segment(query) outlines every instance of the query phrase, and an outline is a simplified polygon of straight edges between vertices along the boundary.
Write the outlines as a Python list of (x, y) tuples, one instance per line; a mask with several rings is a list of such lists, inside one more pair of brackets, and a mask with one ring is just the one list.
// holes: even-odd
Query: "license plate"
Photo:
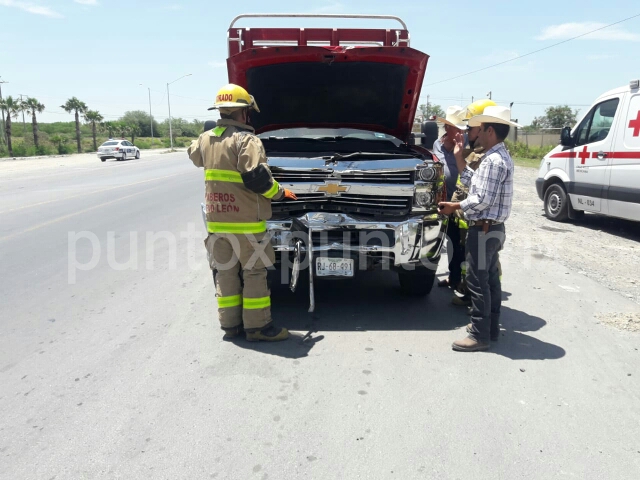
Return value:
[(335, 276), (354, 277), (354, 260), (352, 259), (322, 257), (318, 257), (315, 262), (316, 264), (316, 274), (319, 276)]

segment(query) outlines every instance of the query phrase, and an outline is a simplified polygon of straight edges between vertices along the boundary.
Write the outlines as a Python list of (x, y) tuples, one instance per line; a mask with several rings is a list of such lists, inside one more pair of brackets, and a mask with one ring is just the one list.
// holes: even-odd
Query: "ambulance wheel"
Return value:
[(553, 184), (548, 187), (545, 193), (544, 209), (547, 217), (552, 220), (560, 222), (567, 220), (568, 216), (568, 204), (569, 200), (565, 190), (560, 184)]

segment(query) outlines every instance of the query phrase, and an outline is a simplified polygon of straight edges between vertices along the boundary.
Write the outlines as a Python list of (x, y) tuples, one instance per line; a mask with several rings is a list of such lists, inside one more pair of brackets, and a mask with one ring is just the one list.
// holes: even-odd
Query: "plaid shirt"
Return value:
[(485, 156), (477, 171), (474, 171), (468, 167), (462, 172), (460, 179), (463, 184), (469, 187), (469, 196), (459, 204), (467, 219), (475, 221), (487, 219), (502, 222), (507, 220), (511, 212), (513, 193), (513, 177), (514, 167), (513, 162), (502, 141), (486, 152)]

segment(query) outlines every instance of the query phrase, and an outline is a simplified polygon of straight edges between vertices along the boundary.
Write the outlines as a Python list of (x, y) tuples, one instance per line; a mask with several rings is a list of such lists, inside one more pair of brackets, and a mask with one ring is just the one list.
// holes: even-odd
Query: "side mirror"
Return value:
[(214, 120), (209, 120), (204, 122), (204, 128), (203, 132), (206, 132), (215, 128), (216, 128), (217, 122)]
[(439, 137), (439, 134), (437, 122), (433, 121), (422, 122), (421, 128), (422, 138), (422, 145), (428, 149), (432, 149), (435, 142)]
[(573, 147), (575, 146), (575, 142), (571, 135), (571, 131), (570, 127), (565, 126), (562, 130), (561, 133), (561, 145), (567, 147)]

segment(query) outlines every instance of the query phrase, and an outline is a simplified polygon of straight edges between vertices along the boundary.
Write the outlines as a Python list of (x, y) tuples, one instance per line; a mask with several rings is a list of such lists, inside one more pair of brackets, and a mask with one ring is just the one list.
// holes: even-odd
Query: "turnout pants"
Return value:
[(271, 322), (270, 293), (267, 282), (267, 268), (273, 265), (276, 258), (267, 233), (258, 234), (210, 234), (205, 241), (212, 269), (216, 279), (216, 294), (218, 305), (218, 316), (222, 329), (232, 328), (243, 325), (246, 331), (257, 331)]
[(467, 271), (466, 275), (467, 285), (470, 294), (472, 305), (471, 321), (472, 325), (470, 336), (476, 340), (488, 343), (490, 338), (490, 334), (496, 335), (499, 331), (499, 324), (502, 292), (498, 264), (498, 253), (503, 247), (505, 240), (505, 228), (503, 224), (489, 226), (489, 231), (485, 234), (480, 226), (469, 227), (467, 239)]

